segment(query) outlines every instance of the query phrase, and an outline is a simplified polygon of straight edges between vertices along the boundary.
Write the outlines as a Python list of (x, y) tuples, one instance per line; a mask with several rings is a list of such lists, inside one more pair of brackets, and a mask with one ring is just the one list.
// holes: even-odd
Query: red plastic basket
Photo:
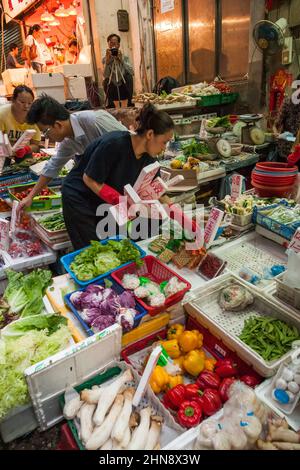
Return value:
[(142, 299), (138, 298), (137, 299), (142, 306), (146, 309), (151, 316), (153, 316), (161, 312), (180, 301), (184, 297), (185, 293), (191, 289), (191, 284), (153, 256), (150, 255), (143, 258), (143, 265), (138, 268), (134, 262), (113, 272), (111, 275), (118, 283), (122, 285), (122, 279), (125, 274), (134, 274), (145, 277), (159, 284), (165, 281), (169, 281), (173, 277), (177, 277), (178, 280), (186, 284), (186, 288), (167, 298), (164, 305), (160, 307), (151, 307), (142, 301)]
[(75, 441), (71, 431), (67, 423), (65, 423), (65, 424), (61, 426), (61, 432), (60, 441), (58, 442), (56, 450), (60, 450), (64, 451), (69, 450), (79, 450), (79, 449)]

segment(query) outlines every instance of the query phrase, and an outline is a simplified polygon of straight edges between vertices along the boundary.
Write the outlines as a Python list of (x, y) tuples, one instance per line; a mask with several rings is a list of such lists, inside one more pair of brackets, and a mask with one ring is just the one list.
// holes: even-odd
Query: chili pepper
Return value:
[(181, 403), (185, 400), (185, 386), (181, 384), (178, 384), (173, 388), (167, 391), (163, 398), (164, 405), (170, 408), (175, 410), (179, 408)]
[(168, 340), (177, 339), (183, 332), (185, 328), (184, 327), (182, 324), (174, 324), (168, 329), (167, 336)]
[(203, 412), (206, 416), (210, 416), (216, 413), (222, 406), (222, 404), (220, 396), (218, 391), (214, 389), (210, 389), (208, 388), (203, 392), (202, 399)]
[(219, 390), (219, 394), (223, 403), (227, 401), (229, 397), (228, 396), (228, 391), (231, 386), (237, 379), (234, 377), (226, 377), (228, 378), (224, 378), (220, 385)]
[(223, 360), (219, 360), (216, 364), (215, 369), (215, 373), (219, 375), (219, 376), (223, 378), (226, 377), (230, 377), (238, 374), (238, 370), (236, 366), (231, 359), (225, 359)]
[(197, 401), (193, 400), (187, 400), (182, 403), (181, 403), (177, 416), (179, 424), (185, 427), (189, 428), (193, 427), (197, 425), (201, 422), (202, 418), (202, 410), (200, 405)]
[(172, 340), (162, 341), (161, 344), (169, 356), (173, 359), (178, 358), (181, 354), (178, 343), (177, 339), (170, 339)]
[(193, 376), (198, 376), (200, 372), (204, 371), (204, 362), (205, 360), (203, 356), (203, 352), (198, 350), (192, 350), (184, 357), (183, 366), (186, 372)]
[(248, 375), (244, 375), (240, 377), (239, 376), (239, 380), (243, 382), (250, 387), (254, 388), (260, 383), (259, 379), (254, 376)]
[(217, 361), (213, 358), (207, 358), (205, 361), (204, 366), (205, 364), (205, 370), (211, 371), (213, 372), (215, 368), (215, 365)]
[(204, 390), (208, 388), (217, 390), (219, 388), (221, 381), (220, 377), (215, 373), (210, 371), (204, 371), (198, 377), (196, 382), (200, 389)]
[(197, 330), (192, 330), (190, 331), (186, 330), (179, 336), (178, 341), (181, 350), (185, 353), (189, 352), (193, 350), (201, 348), (203, 343), (203, 335)]
[(185, 393), (186, 399), (197, 399), (200, 397), (201, 391), (196, 383), (192, 384), (189, 384), (185, 385)]

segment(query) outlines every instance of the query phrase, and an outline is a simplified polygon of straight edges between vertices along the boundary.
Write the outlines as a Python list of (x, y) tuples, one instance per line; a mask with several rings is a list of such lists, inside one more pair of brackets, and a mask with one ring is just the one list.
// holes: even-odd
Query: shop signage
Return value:
[(298, 228), (295, 233), (290, 244), (288, 248), (293, 250), (294, 252), (299, 253), (300, 251), (300, 228)]
[(204, 241), (207, 248), (209, 247), (209, 246), (215, 238), (217, 232), (219, 227), (220, 227), (224, 214), (224, 212), (216, 208), (213, 208), (210, 213), (209, 219), (205, 227), (204, 237)]
[(243, 176), (238, 174), (234, 174), (232, 177), (231, 190), (231, 197), (234, 201), (235, 200), (240, 197), (242, 193), (243, 177)]
[(17, 16), (25, 10), (37, 0), (2, 0), (3, 9), (5, 14), (5, 18), (7, 23)]

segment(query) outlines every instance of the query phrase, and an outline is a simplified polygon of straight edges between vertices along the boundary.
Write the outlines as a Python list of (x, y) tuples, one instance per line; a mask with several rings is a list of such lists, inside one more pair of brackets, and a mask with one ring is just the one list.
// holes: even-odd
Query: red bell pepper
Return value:
[(255, 388), (260, 382), (258, 378), (254, 376), (248, 375), (244, 375), (240, 377), (239, 376), (239, 380), (243, 382), (250, 387)]
[(177, 416), (179, 424), (184, 427), (190, 428), (195, 426), (199, 424), (202, 420), (202, 412), (201, 405), (197, 401), (193, 400), (187, 400), (182, 402), (179, 409)]
[(231, 377), (238, 374), (238, 370), (235, 363), (230, 359), (223, 359), (225, 360), (220, 360), (216, 362), (215, 369), (215, 373), (221, 377), (223, 378), (227, 377)]
[(167, 408), (171, 408), (173, 410), (177, 410), (185, 399), (185, 386), (181, 384), (179, 384), (167, 391), (163, 398), (163, 402), (164, 404)]
[(198, 399), (200, 396), (201, 392), (199, 387), (197, 383), (193, 383), (195, 384), (189, 384), (185, 385), (185, 398), (188, 399)]
[(203, 412), (206, 416), (210, 416), (216, 413), (222, 406), (222, 402), (218, 391), (214, 389), (207, 389), (203, 392), (202, 399), (203, 406), (202, 410)]
[(219, 390), (219, 394), (223, 403), (227, 401), (229, 397), (228, 396), (228, 391), (230, 387), (237, 379), (234, 377), (227, 377), (226, 379), (225, 377), (221, 383)]
[(196, 383), (201, 390), (204, 390), (208, 388), (217, 390), (219, 388), (221, 381), (219, 376), (214, 372), (208, 371), (203, 371), (205, 372), (200, 373), (196, 381)]

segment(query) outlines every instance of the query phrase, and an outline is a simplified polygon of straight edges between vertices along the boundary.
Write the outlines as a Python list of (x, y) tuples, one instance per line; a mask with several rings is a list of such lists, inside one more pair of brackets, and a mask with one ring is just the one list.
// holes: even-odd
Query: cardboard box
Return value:
[(87, 93), (86, 89), (85, 78), (83, 77), (66, 77), (65, 80), (65, 93), (66, 99), (74, 99), (87, 100)]
[(6, 94), (8, 95), (12, 95), (16, 86), (24, 84), (26, 84), (26, 78), (28, 73), (28, 69), (24, 68), (19, 68), (17, 69), (8, 69), (3, 72), (2, 71), (2, 76), (3, 82), (6, 88)]
[(184, 178), (184, 180), (176, 186), (168, 188), (168, 192), (173, 192), (188, 191), (194, 189), (198, 187), (197, 172), (196, 170), (171, 169), (166, 167), (162, 167), (162, 170), (171, 174), (170, 179), (178, 175), (182, 175)]

